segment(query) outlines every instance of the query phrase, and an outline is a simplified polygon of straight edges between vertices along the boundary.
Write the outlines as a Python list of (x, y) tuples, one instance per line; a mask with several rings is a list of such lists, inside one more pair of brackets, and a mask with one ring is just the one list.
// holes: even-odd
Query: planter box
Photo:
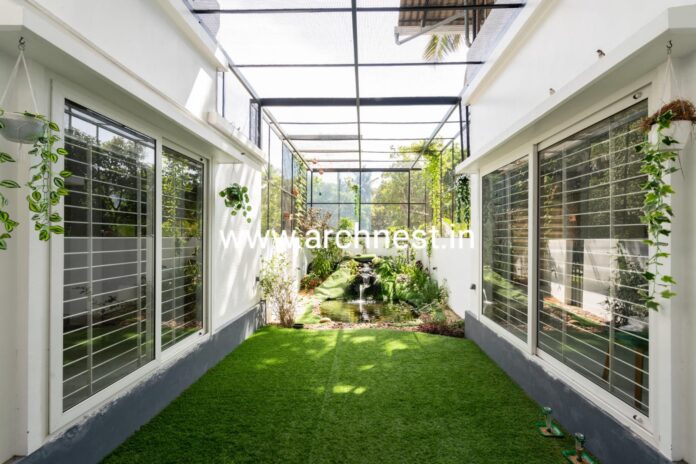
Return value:
[(649, 133), (649, 142), (654, 145), (658, 143), (661, 150), (680, 151), (684, 149), (684, 147), (688, 142), (690, 137), (693, 124), (691, 121), (685, 121), (680, 120), (672, 122), (670, 128), (664, 129), (662, 133), (663, 136), (669, 136), (678, 141), (678, 143), (668, 146), (664, 145), (658, 140), (657, 125), (653, 125)]

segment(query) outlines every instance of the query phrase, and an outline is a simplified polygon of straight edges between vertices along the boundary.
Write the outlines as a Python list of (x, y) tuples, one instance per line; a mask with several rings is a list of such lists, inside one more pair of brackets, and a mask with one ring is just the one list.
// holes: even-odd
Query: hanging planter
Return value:
[(24, 113), (10, 112), (0, 113), (0, 134), (9, 141), (22, 144), (32, 144), (43, 136), (46, 122), (38, 118), (36, 114), (25, 112)]
[[(0, 134), (8, 140), (20, 144), (32, 144), (28, 155), (40, 159), (30, 167), (28, 180), (24, 183), (30, 191), (27, 197), (28, 207), (32, 214), (31, 219), (41, 241), (48, 241), (53, 234), (64, 234), (61, 214), (53, 212), (53, 208), (59, 204), (62, 197), (68, 194), (64, 180), (72, 175), (69, 171), (54, 172), (54, 165), (68, 152), (63, 148), (56, 148), (55, 144), (61, 139), (56, 135), (60, 130), (59, 125), (38, 113), (36, 101), (31, 84), (30, 76), (24, 56), (24, 39), (21, 37), (19, 44), (19, 55), (6, 87), (0, 98), (0, 106), (5, 101), (11, 86), (17, 75), (20, 65), (24, 68), (30, 93), (34, 107), (34, 112), (5, 112), (0, 108)], [(0, 250), (7, 250), (7, 241), (19, 223), (11, 218), (8, 212), (3, 210), (9, 202), (7, 197), (0, 190), (0, 225), (5, 230), (0, 230)], [(22, 188), (18, 179), (0, 179), (0, 189), (17, 189)], [(8, 153), (0, 152), (0, 163), (15, 163), (15, 158)]]
[(224, 198), (225, 205), (231, 209), (231, 215), (235, 216), (240, 212), (245, 217), (247, 222), (250, 223), (251, 219), (248, 215), (252, 208), (249, 204), (250, 200), (248, 193), (248, 188), (237, 183), (234, 183), (218, 193), (219, 195)]
[[(693, 104), (689, 100), (677, 99), (665, 105), (643, 122), (643, 128), (648, 134), (648, 139), (650, 144), (657, 147), (662, 150), (682, 151), (689, 139), (694, 123), (696, 123), (696, 109)], [(659, 122), (660, 116), (668, 113), (671, 112), (671, 119), (669, 127), (660, 127)], [(673, 143), (667, 144), (663, 143), (666, 137)]]

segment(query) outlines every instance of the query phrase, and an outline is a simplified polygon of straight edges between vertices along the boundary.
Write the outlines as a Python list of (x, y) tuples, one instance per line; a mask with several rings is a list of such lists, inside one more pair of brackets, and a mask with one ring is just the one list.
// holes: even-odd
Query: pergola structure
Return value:
[[(482, 66), (483, 60), (467, 60), (467, 51), (491, 10), (521, 8), (524, 3), (487, 0), (348, 0), (312, 1), (189, 0), (189, 7), (226, 52), (235, 83), (223, 74), (221, 113), (248, 133), (251, 140), (268, 151), (271, 166), (275, 151), (282, 153), (277, 162), (281, 178), (286, 179), (283, 156), (292, 157), (289, 182), (280, 188), (289, 196), (285, 201), (281, 222), (299, 209), (295, 184), (300, 176), (306, 185), (298, 190), (305, 204), (316, 206), (315, 177), (324, 173), (343, 172), (355, 173), (355, 182), (360, 185), (359, 204), (369, 203), (369, 194), (363, 186), (365, 172), (407, 172), (410, 186), (412, 172), (423, 169), (425, 152), (451, 150), (456, 152), (442, 171), (453, 182), (453, 167), (469, 153), (469, 109), (461, 100), (467, 68)], [(450, 41), (449, 53), (427, 57), (425, 51), (434, 37)], [(399, 200), (407, 205), (405, 225), (412, 226), (410, 188), (407, 197)], [(249, 114), (239, 113), (239, 102), (230, 93), (248, 100)], [(234, 98), (237, 114), (228, 115), (225, 98)], [(353, 219), (363, 225), (361, 207)], [(342, 217), (340, 205), (331, 211)], [(281, 228), (288, 228), (289, 220)]]

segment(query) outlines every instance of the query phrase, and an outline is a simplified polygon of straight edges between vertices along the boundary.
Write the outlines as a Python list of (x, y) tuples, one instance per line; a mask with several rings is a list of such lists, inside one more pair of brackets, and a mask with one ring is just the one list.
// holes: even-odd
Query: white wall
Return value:
[(471, 242), (474, 238), (461, 240), (461, 247), (456, 241), (454, 247), (448, 238), (433, 239), (433, 249), (429, 263), (435, 278), (440, 284), (446, 284), (449, 291), (449, 305), (459, 316), (464, 317), (466, 311), (475, 311), (478, 299), (478, 290), (470, 287), (477, 284), (478, 268), (478, 259), (477, 250)]
[[(222, 198), (216, 197), (211, 200), (215, 202), (213, 218), (211, 225), (212, 231), (211, 256), (213, 260), (212, 284), (212, 329), (216, 330), (242, 314), (259, 301), (260, 297), (255, 281), (259, 268), (259, 261), (263, 251), (261, 245), (254, 247), (243, 245), (249, 235), (258, 232), (261, 219), (261, 171), (253, 171), (246, 167), (234, 165), (218, 165), (214, 171), (214, 192), (220, 191), (235, 181), (249, 187), (252, 210), (252, 222), (248, 224), (242, 216), (231, 216), (229, 209), (225, 207)], [(240, 242), (235, 244), (235, 237)]]
[[(696, 289), (694, 285), (694, 275), (696, 268), (696, 207), (694, 200), (696, 196), (696, 133), (692, 129), (691, 139), (680, 156), (683, 174), (678, 173), (672, 176), (671, 180), (676, 191), (673, 201), (675, 216), (671, 241), (671, 272), (678, 284), (675, 290), (678, 295), (670, 301), (668, 309), (660, 315), (668, 320), (669, 333), (658, 342), (671, 345), (672, 355), (671, 361), (672, 389), (671, 394), (674, 399), (675, 415), (673, 422), (676, 455), (690, 462), (696, 462), (696, 442), (693, 438), (696, 426), (696, 339), (693, 335), (696, 331)], [(696, 52), (688, 56), (675, 60), (674, 65), (681, 91), (681, 96), (696, 102), (696, 82), (693, 78), (696, 74)], [(660, 68), (660, 79), (663, 78), (664, 68)]]
[(540, 9), (544, 11), (508, 48), (504, 59), (496, 63), (496, 70), (483, 80), (481, 85), (472, 89), (467, 100), (471, 107), (471, 151), (474, 156), (498, 140), (505, 131), (530, 111), (550, 98), (549, 88), (559, 90), (600, 60), (596, 50), (601, 49), (609, 56), (622, 43), (668, 7), (682, 5), (694, 5), (694, 0), (590, 0), (584, 1), (562, 0), (530, 0), (525, 8), (533, 8), (542, 3)]
[[(472, 109), (472, 156), (486, 156), (470, 164), (473, 172), (484, 172), (524, 155), (534, 155), (534, 146), (562, 133), (572, 135), (571, 127), (588, 119), (599, 120), (601, 114), (611, 115), (607, 107), (622, 99), (627, 106), (633, 92), (647, 85), (650, 111), (656, 111), (662, 103), (676, 96), (685, 96), (696, 101), (696, 54), (687, 50), (693, 50), (693, 32), (686, 36), (674, 35), (675, 65), (682, 95), (664, 95), (665, 40), (649, 44), (643, 52), (631, 54), (628, 46), (639, 41), (626, 41), (668, 7), (678, 5), (696, 5), (695, 1), (669, 1), (659, 2), (622, 0), (614, 2), (547, 2), (545, 12), (515, 39), (499, 65), (469, 92)], [(608, 395), (574, 380), (570, 372), (564, 379), (605, 410), (616, 416), (619, 421), (671, 458), (696, 462), (696, 444), (693, 439), (693, 431), (696, 426), (696, 346), (693, 335), (695, 329), (693, 275), (696, 265), (696, 250), (693, 232), (696, 222), (696, 211), (692, 200), (696, 192), (691, 174), (695, 151), (693, 143), (682, 155), (684, 174), (673, 179), (678, 192), (674, 205), (676, 214), (672, 253), (672, 274), (679, 283), (676, 297), (665, 304), (660, 312), (651, 314), (651, 386), (651, 414), (647, 420), (638, 420), (620, 405), (614, 405)], [(573, 98), (555, 107), (550, 104), (549, 87), (562, 92), (566, 86), (579, 85), (577, 77), (591, 69), (597, 71), (597, 49), (602, 49), (608, 61), (619, 47), (626, 57), (620, 68), (608, 69), (582, 84)], [(530, 344), (525, 351), (534, 362), (539, 362), (556, 377), (559, 373), (533, 355), (537, 350)], [(480, 192), (475, 188), (472, 203), (478, 208)], [(525, 127), (531, 115), (535, 115), (534, 124)], [(479, 212), (473, 215), (475, 224), (480, 223)]]
[(166, 2), (134, 0), (104, 1), (64, 0), (57, 2), (53, 0), (32, 0), (38, 5), (49, 11), (84, 36), (97, 47), (135, 73), (139, 77), (199, 117), (204, 118), (207, 112), (216, 108), (216, 65), (201, 53), (199, 49), (168, 15), (163, 6)]
[[(4, 85), (16, 58), (16, 41), (20, 34), (28, 36), (27, 54), (40, 112), (51, 115), (51, 81), (71, 87), (118, 113), (143, 121), (158, 134), (194, 153), (209, 157), (215, 191), (209, 200), (214, 203), (210, 222), (212, 241), (210, 248), (213, 270), (210, 328), (214, 330), (235, 318), (258, 301), (254, 280), (258, 251), (242, 245), (220, 250), (219, 231), (237, 227), (258, 229), (261, 191), (259, 166), (252, 161), (245, 165), (218, 164), (218, 160), (234, 162), (245, 143), (222, 135), (206, 124), (205, 115), (215, 109), (215, 61), (199, 40), (193, 40), (194, 32), (182, 30), (180, 18), (176, 19), (169, 0), (143, 2), (135, 0), (100, 2), (32, 0), (0, 0), (0, 91)], [(13, 456), (31, 453), (52, 437), (49, 433), (49, 287), (50, 277), (49, 244), (39, 242), (31, 227), (23, 189), (8, 194), (13, 215), (22, 224), (8, 244), (10, 251), (0, 252), (0, 290), (4, 323), (0, 328), (0, 421), (0, 463)], [(254, 220), (250, 226), (238, 219), (233, 220), (215, 192), (233, 181), (249, 184), (254, 208)], [(22, 155), (15, 164), (0, 165), (0, 178), (14, 178), (27, 172), (30, 159)], [(11, 110), (23, 110), (32, 107), (25, 87), (20, 85), (4, 108)], [(17, 148), (0, 138), (0, 149), (13, 153)], [(17, 7), (25, 8), (24, 17), (4, 14)]]
[[(0, 463), (12, 457), (15, 425), (17, 420), (18, 384), (16, 376), (11, 374), (17, 373), (17, 345), (19, 341), (17, 336), (18, 316), (17, 268), (21, 255), (15, 240), (9, 240), (7, 251), (0, 251), (0, 293), (3, 297), (0, 311), (3, 315), (4, 322), (0, 326), (0, 385), (0, 397), (7, 399), (0, 403)], [(17, 218), (20, 201), (23, 200), (16, 191), (2, 189), (2, 193), (8, 198), (10, 204), (2, 209), (8, 212), (12, 218)], [(10, 57), (0, 53), (0, 88), (7, 80), (11, 68), (14, 63)], [(17, 162), (0, 164), (0, 179), (15, 179), (18, 172)], [(0, 136), (0, 151), (10, 153), (13, 157), (17, 158), (15, 153), (16, 147)], [(0, 234), (5, 232), (4, 228), (0, 227)]]

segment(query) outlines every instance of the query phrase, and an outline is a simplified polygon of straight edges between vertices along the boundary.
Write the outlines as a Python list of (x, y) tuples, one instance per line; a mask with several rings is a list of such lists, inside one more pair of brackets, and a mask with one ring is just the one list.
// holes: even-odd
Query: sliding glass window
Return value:
[(643, 139), (638, 123), (647, 115), (647, 103), (642, 102), (588, 128), (555, 145), (541, 151), (539, 155), (539, 226), (538, 347), (644, 414), (649, 413), (649, 336), (648, 313), (640, 293), (647, 286), (643, 274), (649, 251), (643, 240), (647, 238), (647, 229), (640, 221), (643, 196), (641, 186), (647, 178), (640, 173), (641, 157), (634, 147)]
[(528, 312), (527, 284), (528, 280), (528, 157), (524, 157), (484, 176), (482, 186), (483, 202), (482, 206), (483, 248), (483, 314), (522, 340), (527, 341)]
[(202, 329), (204, 318), (204, 287), (203, 283), (204, 267), (204, 222), (205, 218), (204, 197), (204, 164), (164, 146), (162, 156), (162, 324), (161, 330), (163, 351)]
[(67, 410), (105, 388), (154, 359), (154, 220), (155, 188), (154, 177), (155, 145), (154, 140), (94, 112), (68, 102), (65, 109), (65, 147), (68, 152), (64, 167), (74, 175), (65, 181), (70, 194), (65, 199), (63, 338), (63, 411)]

